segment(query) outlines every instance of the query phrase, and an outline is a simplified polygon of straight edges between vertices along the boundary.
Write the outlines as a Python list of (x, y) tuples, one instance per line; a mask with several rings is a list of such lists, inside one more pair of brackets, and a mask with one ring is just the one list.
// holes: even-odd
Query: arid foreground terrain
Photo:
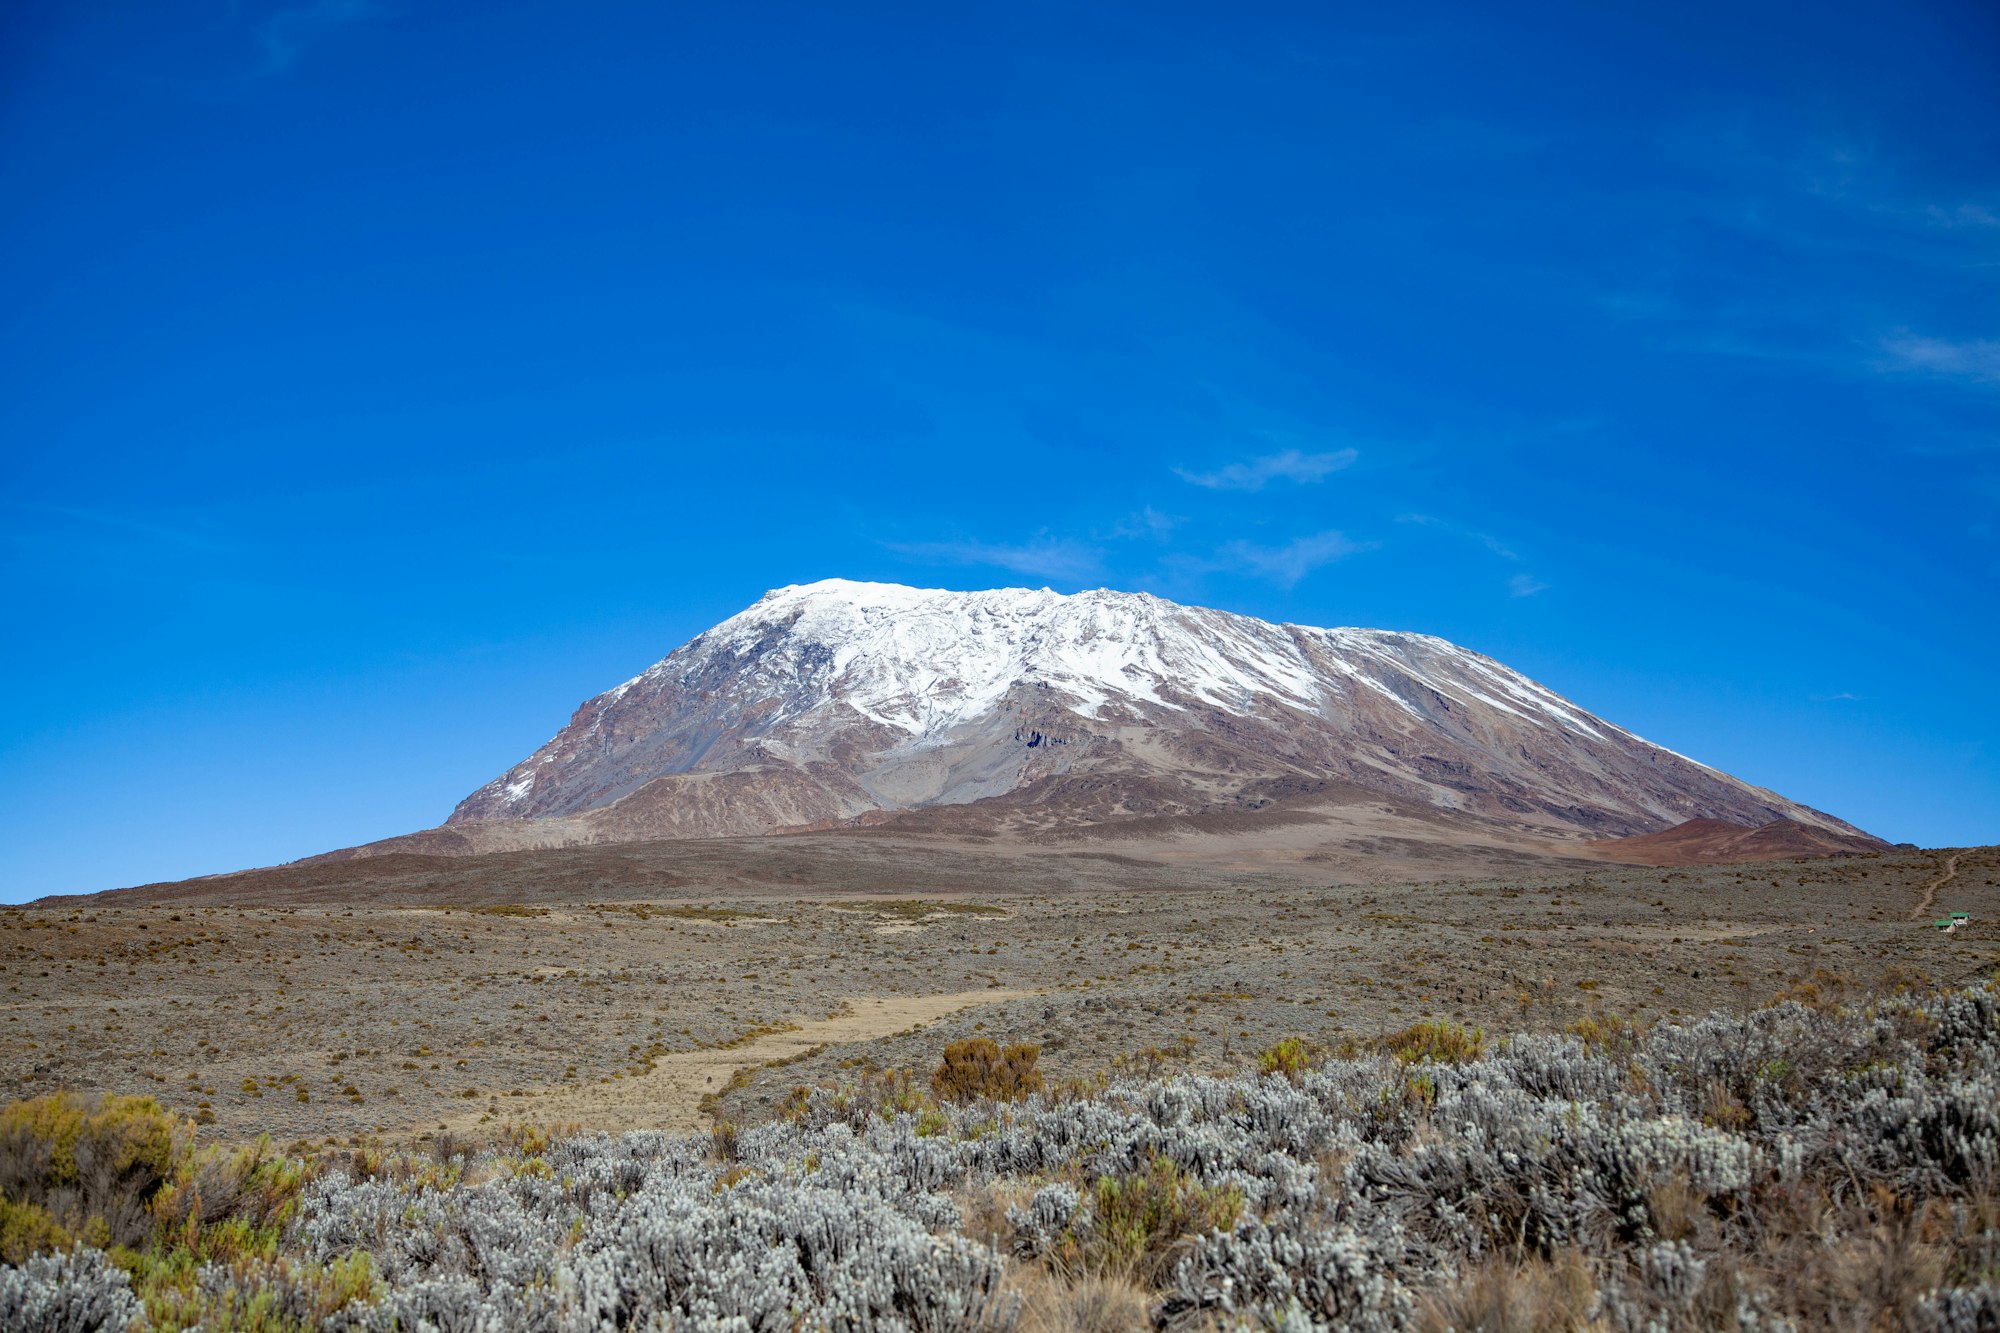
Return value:
[[(759, 1120), (795, 1085), (832, 1079), (864, 1062), (927, 1069), (944, 1043), (977, 1034), (1040, 1044), (1042, 1070), (1057, 1080), (1121, 1069), (1229, 1069), (1287, 1035), (1334, 1045), (1437, 1018), (1503, 1031), (1558, 1031), (1586, 1016), (1618, 1015), (1648, 1023), (1810, 991), (1830, 1000), (1895, 981), (1979, 979), (2000, 960), (2000, 852), (1991, 849), (1685, 869), (1600, 866), (1577, 872), (1363, 887), (1314, 883), (1308, 867), (1239, 872), (1061, 851), (1023, 860), (947, 848), (833, 838), (585, 849), (466, 858), (396, 858), (278, 869), (0, 912), (0, 1079), (15, 1098), (60, 1089), (151, 1093), (218, 1140), (407, 1137), (507, 1120), (612, 1128), (705, 1126), (694, 1102), (714, 1090), (732, 1121)], [(1930, 922), (1953, 908), (1970, 912), (1973, 924), (1946, 937)], [(825, 1044), (826, 1050), (775, 1069), (764, 1063)]]
[[(1774, 1327), (1814, 1317), (1778, 1271), (1791, 1244), (1853, 1248), (1888, 1327), (1991, 1328), (2000, 1242), (2000, 1038), (1990, 980), (2000, 959), (2000, 848), (1680, 869), (1602, 866), (1398, 885), (1316, 883), (1311, 865), (1229, 869), (1097, 853), (996, 854), (847, 837), (328, 862), (37, 905), (0, 914), (0, 1075), (13, 1099), (84, 1094), (3, 1125), (6, 1260), (77, 1239), (123, 1246), (102, 1272), (86, 1257), (0, 1271), (0, 1313), (19, 1321), (97, 1299), (115, 1325), (135, 1281), (156, 1326), (208, 1318), (253, 1290), (290, 1291), (249, 1326), (628, 1327), (658, 1313), (701, 1327), (740, 1314), (754, 1327), (1114, 1327), (1239, 1321), (1269, 1327), (1540, 1327)], [(88, 1180), (49, 1185), (76, 1141), (24, 1165), (62, 1105), (140, 1093), (197, 1127), (207, 1158), (180, 1155), (124, 1220), (90, 1214)], [(1040, 1048), (990, 1068), (932, 1083), (946, 1045), (979, 1038)], [(480, 1239), (454, 1211), (474, 1184), (523, 1236)], [(698, 1131), (699, 1139), (545, 1141), (548, 1131)], [(634, 1226), (680, 1237), (641, 1245), (682, 1276), (633, 1277)], [(782, 1240), (796, 1273), (754, 1276)], [(1964, 1289), (1967, 1324), (1936, 1293)], [(1955, 910), (1971, 921), (1947, 935), (1931, 923)], [(1944, 1111), (1910, 1100), (1929, 1079)], [(264, 1157), (226, 1156), (266, 1134)]]

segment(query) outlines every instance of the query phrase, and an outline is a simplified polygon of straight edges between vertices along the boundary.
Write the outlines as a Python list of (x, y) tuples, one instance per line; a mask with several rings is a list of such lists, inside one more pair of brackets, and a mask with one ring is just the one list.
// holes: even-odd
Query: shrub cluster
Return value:
[(942, 1062), (932, 1077), (932, 1090), (941, 1101), (966, 1102), (981, 1100), (1013, 1101), (1044, 1090), (1044, 1079), (1037, 1066), (1040, 1049), (1037, 1045), (1016, 1043), (1003, 1048), (988, 1038), (976, 1037), (949, 1044), (944, 1049)]
[(1026, 1209), (1009, 1210), (1008, 1219), (1015, 1229), (1017, 1253), (1046, 1261), (1067, 1279), (1087, 1275), (1124, 1278), (1151, 1288), (1168, 1275), (1184, 1240), (1232, 1227), (1242, 1213), (1243, 1195), (1234, 1185), (1210, 1186), (1166, 1156), (1156, 1156), (1144, 1170), (1098, 1176), (1083, 1195), (1069, 1184), (1048, 1185), (1034, 1195)]
[(88, 1098), (64, 1092), (15, 1103), (0, 1111), (0, 1260), (17, 1264), (36, 1251), (61, 1248), (74, 1238), (96, 1246), (133, 1245), (151, 1233), (150, 1203), (167, 1183), (174, 1164), (176, 1123), (151, 1097)]
[(1379, 1046), (1405, 1064), (1430, 1062), (1460, 1064), (1479, 1059), (1485, 1049), (1485, 1035), (1483, 1030), (1443, 1021), (1425, 1021), (1380, 1039)]
[(1311, 1067), (1285, 1060), (1271, 1074), (1121, 1082), (1084, 1095), (981, 1096), (943, 1106), (808, 1089), (788, 1118), (718, 1136), (588, 1135), (516, 1144), (440, 1164), (358, 1155), (295, 1186), (244, 1187), (244, 1215), (281, 1196), (259, 1244), (184, 1258), (223, 1222), (199, 1223), (186, 1245), (156, 1236), (148, 1257), (73, 1248), (0, 1271), (0, 1328), (126, 1327), (143, 1310), (159, 1326), (417, 1329), (1005, 1330), (1019, 1318), (1018, 1293), (1052, 1281), (1084, 1294), (1065, 1309), (1142, 1309), (1157, 1328), (1386, 1331), (1497, 1328), (1640, 1330), (1895, 1328), (1957, 1333), (2000, 1328), (2000, 995), (1991, 988), (1891, 998), (1857, 1011), (1790, 1004), (1598, 1038), (1523, 1035), (1497, 1044), (1443, 1031)]

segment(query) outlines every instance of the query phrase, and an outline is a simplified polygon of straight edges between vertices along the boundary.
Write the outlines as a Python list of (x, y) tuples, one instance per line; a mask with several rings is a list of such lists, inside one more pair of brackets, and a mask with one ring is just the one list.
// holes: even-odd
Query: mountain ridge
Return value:
[(1863, 855), (1883, 850), (1881, 841), (1804, 825), (1788, 819), (1778, 819), (1753, 828), (1719, 820), (1698, 818), (1661, 831), (1593, 842), (1587, 850), (1593, 855), (1624, 863), (1666, 866), (1715, 865), (1789, 859)]
[(1558, 843), (1650, 833), (1701, 817), (1756, 827), (1781, 818), (1835, 836), (1874, 841), (1849, 824), (1648, 742), (1488, 657), (1428, 634), (1273, 623), (1133, 592), (1004, 589), (964, 592), (828, 580), (776, 589), (628, 680), (585, 702), (550, 742), (462, 800), (441, 827), (342, 854), (423, 848), (458, 852), (886, 826), (972, 837), (1071, 838), (1260, 816), (1269, 828), (1342, 821), (1373, 799), (1424, 825), (1455, 819), (1471, 836)]

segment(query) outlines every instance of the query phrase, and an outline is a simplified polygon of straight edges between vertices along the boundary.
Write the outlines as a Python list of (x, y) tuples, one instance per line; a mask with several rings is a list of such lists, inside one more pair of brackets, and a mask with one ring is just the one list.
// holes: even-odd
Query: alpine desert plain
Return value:
[[(1837, 1001), (1889, 985), (1976, 980), (2000, 965), (2000, 849), (1918, 851), (1733, 865), (1656, 868), (1572, 861), (1403, 882), (1338, 882), (1309, 862), (1246, 867), (1138, 854), (1045, 846), (967, 848), (896, 835), (855, 832), (431, 857), (397, 855), (301, 865), (33, 905), (0, 913), (7, 1021), (0, 1028), (0, 1075), (16, 1098), (57, 1090), (148, 1091), (228, 1140), (268, 1133), (283, 1142), (471, 1132), (510, 1121), (600, 1128), (687, 1127), (765, 1119), (794, 1087), (850, 1078), (863, 1064), (928, 1073), (944, 1044), (973, 1035), (1036, 1043), (1050, 1078), (1237, 1068), (1285, 1036), (1334, 1048), (1434, 1018), (1501, 1032), (1562, 1029), (1611, 1015), (1647, 1023), (1796, 996)], [(1971, 924), (1945, 935), (1930, 924), (1942, 910), (1968, 911)]]

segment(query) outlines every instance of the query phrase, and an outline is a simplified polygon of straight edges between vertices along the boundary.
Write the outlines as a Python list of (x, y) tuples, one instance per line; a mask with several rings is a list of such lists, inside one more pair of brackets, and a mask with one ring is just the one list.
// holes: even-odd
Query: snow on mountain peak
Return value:
[(1098, 589), (1071, 595), (1017, 588), (964, 592), (830, 580), (775, 590), (698, 641), (705, 646), (749, 643), (780, 629), (793, 644), (823, 645), (833, 655), (823, 688), (877, 721), (915, 735), (934, 734), (986, 709), (1017, 684), (1026, 682), (1060, 691), (1082, 716), (1095, 718), (1119, 698), (1177, 709), (1171, 694), (1183, 694), (1226, 711), (1249, 712), (1260, 698), (1276, 698), (1303, 709), (1318, 706), (1313, 674), (1286, 630), (1247, 618), (1182, 607), (1151, 596)]
[[(782, 625), (793, 640), (827, 645), (834, 654), (825, 686), (874, 720), (916, 735), (935, 733), (975, 714), (1022, 680), (1043, 684), (1064, 694), (1083, 717), (1098, 718), (1119, 698), (1176, 709), (1185, 698), (1243, 717), (1274, 701), (1315, 713), (1339, 706), (1345, 686), (1372, 690), (1409, 712), (1414, 706), (1379, 678), (1383, 666), (1446, 695), (1468, 693), (1481, 702), (1524, 717), (1534, 715), (1589, 736), (1602, 735), (1588, 716), (1545, 688), (1492, 661), (1436, 637), (1406, 632), (1279, 625), (1219, 610), (1186, 607), (1149, 594), (1097, 589), (1066, 595), (1043, 589), (1006, 588), (967, 592), (829, 579), (771, 590), (751, 607), (698, 639), (696, 644), (743, 643)], [(1425, 659), (1451, 667), (1443, 673), (1425, 671)], [(1307, 640), (1316, 640), (1326, 651), (1309, 655)]]

